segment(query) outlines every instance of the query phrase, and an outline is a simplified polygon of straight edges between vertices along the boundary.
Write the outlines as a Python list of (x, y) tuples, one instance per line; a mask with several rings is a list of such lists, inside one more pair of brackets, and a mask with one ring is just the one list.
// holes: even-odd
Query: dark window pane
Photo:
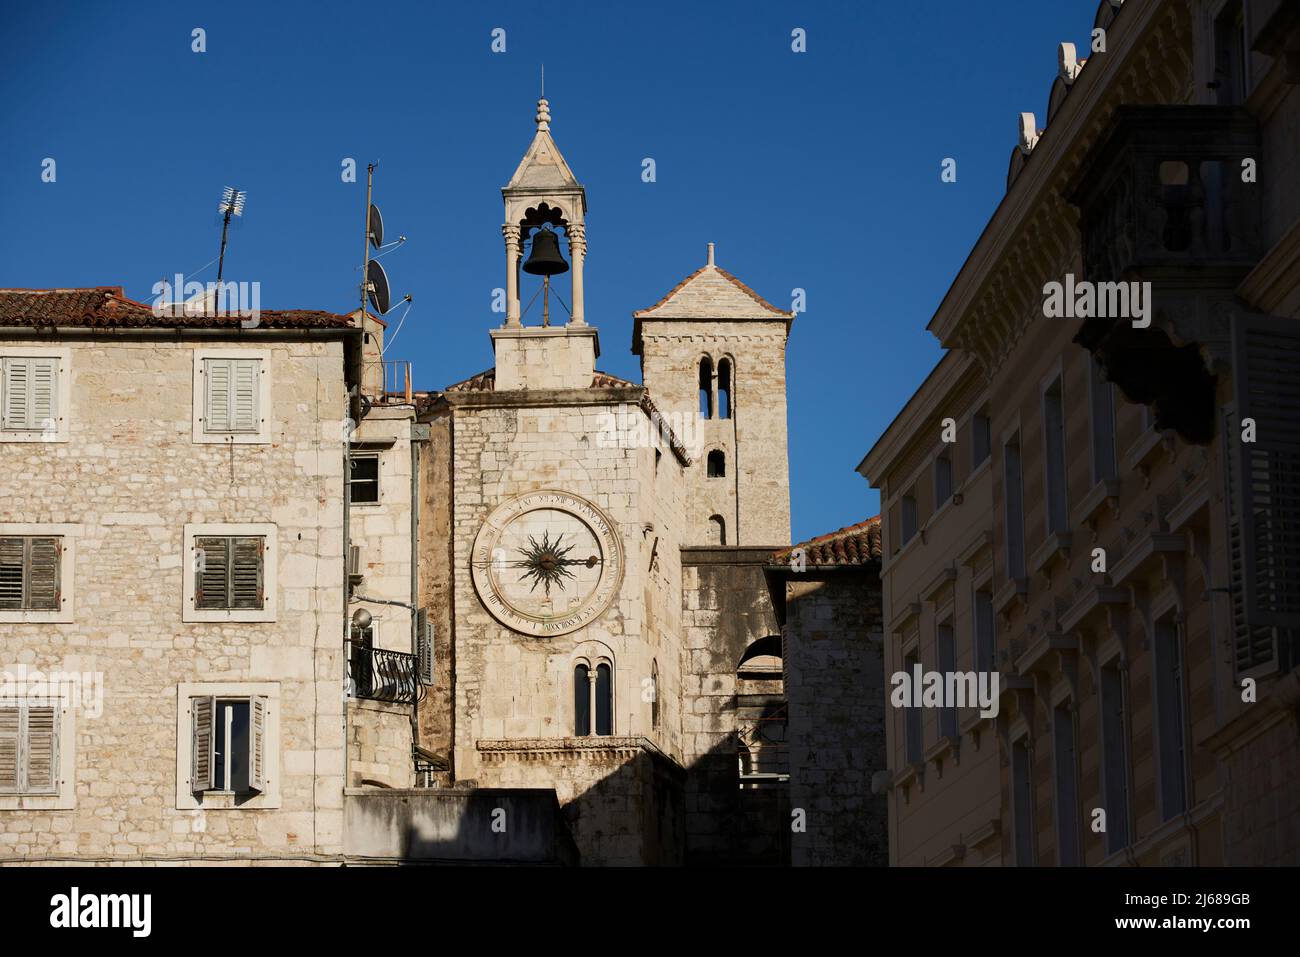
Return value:
[(377, 504), (379, 500), (379, 454), (354, 454), (351, 459), (351, 475), (350, 490), (352, 504)]
[(597, 735), (612, 735), (612, 693), (611, 670), (609, 665), (602, 663), (596, 668), (596, 711), (595, 722)]
[(578, 664), (574, 670), (574, 704), (575, 722), (574, 733), (578, 736), (585, 736), (590, 734), (590, 689), (589, 668), (584, 664)]
[(725, 477), (726, 472), (725, 463), (725, 453), (720, 450), (713, 450), (708, 453), (707, 460), (707, 477)]
[(718, 397), (719, 417), (728, 420), (731, 416), (731, 365), (728, 360), (724, 359), (719, 361), (718, 370)]
[(713, 367), (711, 359), (707, 358), (701, 360), (699, 368), (699, 386), (700, 416), (706, 419), (713, 418), (713, 400), (712, 396), (713, 380)]

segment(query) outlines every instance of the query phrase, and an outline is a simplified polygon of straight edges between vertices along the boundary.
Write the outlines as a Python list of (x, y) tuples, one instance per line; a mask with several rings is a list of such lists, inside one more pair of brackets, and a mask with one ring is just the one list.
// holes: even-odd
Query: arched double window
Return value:
[(613, 735), (613, 699), (612, 665), (608, 660), (600, 659), (594, 665), (586, 659), (580, 659), (574, 665), (574, 736)]
[(723, 357), (716, 362), (716, 375), (713, 357), (705, 356), (699, 361), (699, 395), (700, 417), (706, 419), (718, 418), (731, 419), (733, 414), (732, 392), (733, 364), (731, 358)]

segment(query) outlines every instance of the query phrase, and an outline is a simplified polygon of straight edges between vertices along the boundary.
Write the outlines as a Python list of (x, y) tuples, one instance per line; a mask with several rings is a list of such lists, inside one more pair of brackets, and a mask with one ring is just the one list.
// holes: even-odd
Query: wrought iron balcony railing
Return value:
[(395, 703), (413, 703), (420, 692), (416, 655), (373, 648), (364, 644), (348, 641), (347, 646), (348, 678), (349, 694), (355, 697)]

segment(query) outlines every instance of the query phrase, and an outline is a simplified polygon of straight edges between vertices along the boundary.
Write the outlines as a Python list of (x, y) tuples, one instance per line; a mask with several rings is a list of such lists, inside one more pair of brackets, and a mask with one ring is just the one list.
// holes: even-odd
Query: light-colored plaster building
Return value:
[[(1295, 864), (1300, 860), (1300, 744), (1296, 732), (1300, 490), (1294, 439), (1300, 347), (1300, 203), (1286, 173), (1298, 162), (1300, 16), (1294, 4), (1260, 0), (1105, 0), (1094, 21), (1106, 44), (1083, 61), (1063, 43), (1043, 129), (1026, 113), (1010, 165), (1007, 192), (928, 327), (949, 351), (859, 467), (882, 494), (887, 671), (997, 672), (1000, 691), (996, 718), (945, 707), (896, 709), (889, 722), (891, 862), (902, 864), (1133, 865)], [(1128, 311), (1056, 317), (1050, 283), (1110, 296), (1129, 294)]]

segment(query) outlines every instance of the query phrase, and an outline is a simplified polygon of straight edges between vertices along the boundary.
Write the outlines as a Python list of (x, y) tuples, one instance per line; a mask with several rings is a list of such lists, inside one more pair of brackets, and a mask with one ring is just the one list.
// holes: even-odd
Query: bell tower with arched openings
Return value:
[[(544, 97), (538, 100), (535, 135), (508, 184), (502, 189), (505, 211), (503, 227), (506, 274), (506, 317), (503, 326), (490, 330), (496, 359), (496, 390), (586, 388), (591, 383), (599, 350), (598, 332), (585, 321), (583, 283), (586, 243), (585, 228), (586, 194), (551, 137), (549, 103)], [(550, 277), (567, 272), (570, 276), (568, 302), (564, 301), (562, 284), (549, 284)], [(561, 232), (567, 243), (569, 257), (566, 263), (559, 240)], [(529, 274), (541, 277), (536, 283), (528, 281)]]
[(633, 352), (641, 357), (643, 383), (686, 440), (693, 462), (688, 471), (689, 545), (786, 545), (791, 540), (787, 433), (786, 346), (794, 313), (780, 310), (715, 263), (713, 243), (709, 243), (706, 264), (687, 277), (654, 306), (634, 313)]

